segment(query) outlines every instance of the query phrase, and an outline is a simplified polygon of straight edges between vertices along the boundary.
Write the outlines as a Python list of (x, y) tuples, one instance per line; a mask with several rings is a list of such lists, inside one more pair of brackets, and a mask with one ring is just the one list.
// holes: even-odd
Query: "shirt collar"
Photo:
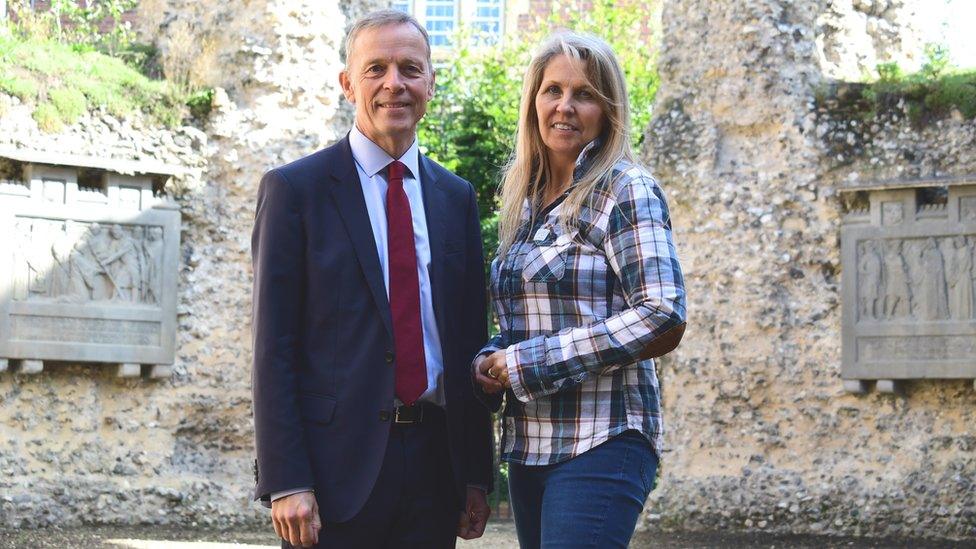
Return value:
[(579, 180), (589, 167), (596, 153), (603, 144), (603, 139), (598, 137), (586, 145), (579, 154), (575, 163), (572, 186)]
[[(389, 154), (363, 134), (354, 123), (350, 132), (349, 139), (353, 157), (369, 178), (385, 170), (387, 165), (394, 160)], [(419, 151), (416, 135), (411, 145), (399, 159), (406, 167), (408, 174), (412, 175), (415, 179), (419, 179)]]

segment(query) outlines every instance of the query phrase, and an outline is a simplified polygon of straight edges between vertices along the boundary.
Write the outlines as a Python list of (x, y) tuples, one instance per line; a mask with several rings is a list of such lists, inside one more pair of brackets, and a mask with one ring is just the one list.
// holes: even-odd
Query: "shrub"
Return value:
[(955, 108), (966, 118), (976, 117), (976, 71), (953, 69), (949, 64), (949, 56), (946, 48), (936, 45), (928, 45), (925, 50), (925, 61), (918, 72), (906, 75), (896, 63), (879, 64), (876, 68), (878, 79), (867, 85), (861, 94), (867, 105), (864, 116), (869, 119), (881, 112), (887, 112), (904, 107), (912, 122), (917, 125), (946, 116)]
[[(636, 1), (591, 0), (585, 9), (566, 9), (521, 38), (482, 48), (459, 47), (448, 64), (437, 70), (437, 91), (419, 131), (419, 140), (427, 154), (473, 184), (478, 194), (486, 254), (490, 258), (497, 248), (497, 206), (496, 191), (501, 173), (514, 144), (523, 73), (529, 61), (532, 49), (551, 29), (568, 28), (601, 36), (612, 46), (621, 62), (627, 79), (632, 115), (632, 135), (635, 147), (641, 146), (651, 115), (651, 105), (658, 86), (653, 44), (638, 38), (653, 28), (657, 15), (658, 2)], [(454, 39), (456, 44), (471, 43), (471, 31), (464, 31)]]

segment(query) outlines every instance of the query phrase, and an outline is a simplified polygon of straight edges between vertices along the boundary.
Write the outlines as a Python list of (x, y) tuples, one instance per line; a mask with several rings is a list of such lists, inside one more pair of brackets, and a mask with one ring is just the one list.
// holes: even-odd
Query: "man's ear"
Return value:
[(348, 70), (342, 70), (339, 74), (339, 80), (343, 94), (349, 103), (355, 104), (355, 96), (351, 81), (349, 77)]
[(436, 72), (432, 68), (430, 81), (427, 92), (427, 99), (428, 101), (432, 99), (434, 95), (435, 87)]

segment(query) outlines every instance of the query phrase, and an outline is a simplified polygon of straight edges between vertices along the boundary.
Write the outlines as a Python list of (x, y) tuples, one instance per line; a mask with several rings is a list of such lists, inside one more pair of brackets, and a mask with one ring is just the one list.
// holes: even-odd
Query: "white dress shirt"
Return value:
[(349, 135), (350, 144), (360, 180), (387, 292), (389, 299), (389, 262), (386, 207), (387, 177), (387, 166), (396, 159), (406, 166), (403, 181), (403, 187), (410, 204), (419, 281), (421, 318), (427, 374), (427, 389), (418, 399), (444, 407), (445, 401), (443, 383), (443, 360), (439, 333), (434, 315), (430, 277), (431, 252), (421, 185), (419, 178), (419, 151), (416, 138), (404, 154), (398, 159), (393, 158), (381, 148), (369, 139), (354, 125)]

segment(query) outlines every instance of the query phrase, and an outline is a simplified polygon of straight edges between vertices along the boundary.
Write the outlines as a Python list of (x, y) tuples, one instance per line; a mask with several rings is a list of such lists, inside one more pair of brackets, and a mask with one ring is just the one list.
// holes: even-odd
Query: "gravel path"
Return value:
[[(83, 527), (71, 529), (50, 528), (35, 530), (0, 530), (0, 549), (267, 549), (279, 548), (273, 532), (212, 531), (174, 527), (144, 526), (120, 527)], [(955, 541), (891, 539), (844, 538), (820, 536), (774, 535), (763, 533), (731, 534), (714, 532), (700, 533), (678, 533), (640, 532), (633, 541), (630, 548), (655, 548), (678, 549), (751, 547), (775, 549), (786, 548), (820, 549), (841, 548), (865, 549), (870, 548), (955, 549), (976, 548), (976, 540)], [(502, 549), (517, 548), (514, 526), (511, 522), (498, 521), (490, 524), (483, 539), (458, 543), (458, 549)]]

